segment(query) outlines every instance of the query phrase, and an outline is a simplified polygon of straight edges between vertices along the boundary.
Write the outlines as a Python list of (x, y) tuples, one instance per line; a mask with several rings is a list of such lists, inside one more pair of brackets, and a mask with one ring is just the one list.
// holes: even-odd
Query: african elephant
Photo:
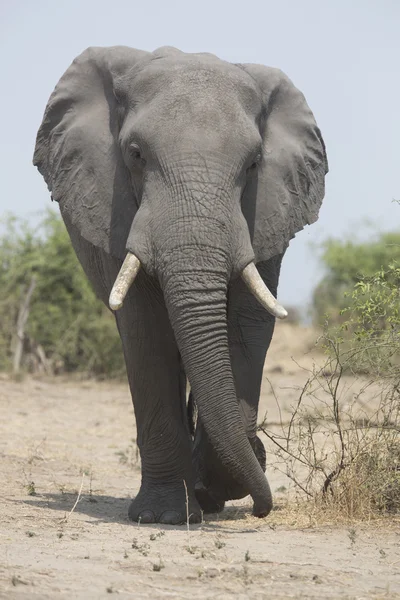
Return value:
[[(265, 451), (255, 432), (264, 359), (273, 333), (275, 317), (284, 317), (287, 311), (275, 301), (282, 256), (295, 233), (316, 220), (323, 197), (327, 160), (322, 137), (304, 97), (280, 70), (256, 64), (230, 64), (210, 54), (188, 54), (167, 46), (152, 53), (124, 47), (88, 48), (67, 69), (50, 98), (37, 137), (34, 160), (60, 209), (77, 255), (98, 296), (113, 309), (122, 343), (136, 419), (142, 466), (141, 489), (129, 507), (130, 519), (144, 523), (183, 523), (186, 519), (186, 498), (192, 523), (201, 520), (201, 509), (210, 512), (223, 509), (224, 500), (252, 495), (254, 515), (265, 517), (273, 507), (271, 493), (265, 474)], [(195, 403), (198, 413), (197, 424), (191, 433), (186, 413)], [(192, 391), (188, 403), (186, 391), (187, 378)]]

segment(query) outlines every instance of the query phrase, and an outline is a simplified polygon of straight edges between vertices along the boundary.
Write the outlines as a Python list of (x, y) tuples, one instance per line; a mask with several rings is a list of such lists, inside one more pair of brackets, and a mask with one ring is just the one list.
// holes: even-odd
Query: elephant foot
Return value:
[(218, 513), (223, 511), (225, 504), (225, 500), (220, 500), (215, 497), (210, 490), (208, 490), (201, 482), (196, 484), (195, 488), (195, 492), (196, 498), (201, 508), (204, 513)]
[[(131, 502), (128, 513), (130, 520), (138, 522), (142, 524), (157, 523), (173, 525), (187, 524), (186, 492), (183, 483), (171, 485), (161, 484), (143, 484), (136, 498)], [(196, 498), (189, 494), (189, 523), (193, 524), (202, 522), (202, 511)]]

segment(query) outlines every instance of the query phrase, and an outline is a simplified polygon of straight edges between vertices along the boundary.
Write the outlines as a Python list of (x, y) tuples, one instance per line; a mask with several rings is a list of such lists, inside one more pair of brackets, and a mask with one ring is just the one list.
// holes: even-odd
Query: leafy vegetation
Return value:
[(38, 227), (34, 229), (24, 220), (9, 216), (1, 222), (2, 234), (0, 240), (0, 369), (10, 369), (15, 344), (16, 326), (19, 310), (33, 277), (36, 284), (32, 295), (24, 342), (24, 368), (34, 370), (37, 366), (38, 356), (44, 357), (51, 372), (76, 371), (103, 376), (117, 375), (124, 371), (121, 347), (113, 316), (96, 297), (76, 257), (63, 222), (56, 213), (48, 211)]
[[(289, 423), (282, 423), (279, 433), (269, 429), (266, 420), (259, 427), (277, 448), (278, 465), (292, 481), (296, 490), (319, 507), (333, 509), (339, 517), (368, 519), (375, 515), (400, 513), (400, 269), (398, 262), (379, 248), (379, 257), (372, 259), (373, 251), (363, 264), (363, 268), (371, 268), (385, 259), (387, 266), (363, 277), (351, 259), (348, 264), (343, 259), (344, 247), (348, 248), (362, 260), (364, 253), (358, 254), (359, 247), (338, 245), (329, 256), (329, 264), (333, 265), (330, 284), (337, 275), (336, 283), (342, 282), (347, 290), (340, 313), (342, 322), (340, 326), (327, 324), (320, 341), (328, 356), (326, 363), (312, 371), (293, 409)], [(393, 234), (383, 238), (391, 241), (390, 251), (397, 257), (400, 249)]]
[(346, 333), (351, 331), (352, 338), (345, 354), (347, 362), (353, 371), (365, 372), (380, 378), (388, 377), (392, 379), (400, 379), (400, 263), (392, 261), (386, 269), (382, 268), (370, 277), (365, 277), (355, 284), (353, 291), (348, 296), (349, 306), (342, 311), (342, 317), (346, 319), (339, 330), (343, 335), (337, 334), (338, 343), (343, 344), (347, 337)]
[[(349, 294), (353, 301), (354, 286), (360, 283), (364, 293), (367, 287), (384, 291), (384, 279), (389, 285), (395, 281), (398, 276), (396, 265), (400, 265), (400, 231), (390, 233), (383, 233), (374, 239), (363, 242), (359, 242), (352, 240), (329, 240), (323, 245), (321, 259), (325, 272), (325, 276), (315, 290), (313, 296), (313, 310), (315, 323), (321, 325), (326, 319), (331, 323), (341, 323), (347, 319), (342, 313), (343, 309), (349, 308), (352, 304), (349, 300)], [(359, 294), (361, 288), (356, 292)]]

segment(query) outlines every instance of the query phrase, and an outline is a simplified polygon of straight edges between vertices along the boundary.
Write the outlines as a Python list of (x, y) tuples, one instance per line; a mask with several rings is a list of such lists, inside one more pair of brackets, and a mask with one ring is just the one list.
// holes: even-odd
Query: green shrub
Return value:
[(346, 360), (354, 371), (365, 372), (380, 377), (400, 378), (400, 368), (399, 364), (400, 352), (400, 267), (396, 262), (392, 262), (386, 269), (381, 269), (371, 277), (365, 277), (355, 285), (352, 293), (347, 295), (349, 306), (341, 312), (342, 318), (346, 318), (340, 329), (343, 334), (343, 342), (350, 337), (346, 333), (350, 332), (351, 337), (344, 349), (346, 353)]
[(372, 279), (379, 273), (383, 274), (389, 283), (397, 274), (391, 269), (391, 265), (400, 265), (400, 232), (393, 232), (381, 234), (373, 240), (365, 242), (333, 240), (328, 240), (322, 247), (322, 254), (321, 259), (326, 274), (313, 293), (313, 311), (315, 323), (321, 325), (328, 317), (329, 323), (342, 323), (345, 319), (342, 315), (342, 310), (349, 307), (349, 300), (346, 294), (353, 294), (354, 286), (363, 281), (369, 280), (369, 285), (372, 285)]
[(49, 210), (38, 227), (33, 229), (26, 221), (10, 216), (3, 219), (0, 241), (0, 370), (11, 367), (13, 344), (19, 307), (33, 276), (37, 282), (31, 300), (28, 322), (26, 326), (25, 353), (25, 367), (33, 368), (29, 358), (29, 351), (39, 345), (55, 371), (80, 371), (89, 374), (108, 376), (122, 373), (124, 369), (122, 351), (113, 316), (96, 297), (75, 255), (65, 227), (60, 217)]

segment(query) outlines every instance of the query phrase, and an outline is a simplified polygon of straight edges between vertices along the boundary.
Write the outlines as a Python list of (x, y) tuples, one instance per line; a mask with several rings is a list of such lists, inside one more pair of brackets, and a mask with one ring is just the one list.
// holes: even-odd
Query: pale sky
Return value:
[(379, 230), (400, 230), (400, 207), (391, 201), (400, 197), (400, 1), (396, 0), (255, 0), (249, 2), (206, 0), (194, 2), (187, 0), (115, 0), (111, 1), (97, 0), (0, 0), (0, 43), (1, 73), (0, 114), (1, 121), (0, 152), (1, 177), (0, 214), (9, 211), (35, 219), (35, 214), (51, 204), (44, 181), (32, 164), (34, 141), (49, 96), (61, 75), (76, 56), (88, 46), (126, 45), (151, 51), (163, 45), (171, 45), (188, 52), (207, 51), (231, 62), (255, 62), (281, 68), (304, 93), (322, 131), (327, 147), (330, 170), (327, 180), (327, 194), (317, 223), (307, 228), (292, 241), (284, 261), (279, 292), (280, 301), (289, 305), (306, 303), (321, 274), (311, 242), (320, 243), (328, 237), (370, 235), (366, 220)]

